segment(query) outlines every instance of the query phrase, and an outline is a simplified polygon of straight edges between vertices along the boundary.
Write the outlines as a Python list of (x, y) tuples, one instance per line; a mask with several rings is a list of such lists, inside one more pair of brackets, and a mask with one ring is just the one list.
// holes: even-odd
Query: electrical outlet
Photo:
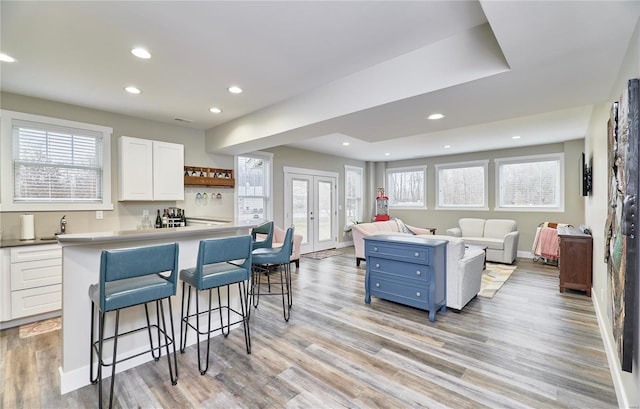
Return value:
[(96, 210), (96, 220), (102, 220), (104, 215), (103, 216), (103, 211), (98, 210), (97, 212)]

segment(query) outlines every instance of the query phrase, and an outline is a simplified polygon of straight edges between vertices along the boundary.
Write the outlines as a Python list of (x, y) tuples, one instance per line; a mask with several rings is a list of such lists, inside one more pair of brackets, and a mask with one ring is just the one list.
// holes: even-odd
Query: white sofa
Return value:
[(430, 234), (430, 230), (404, 224), (403, 222), (397, 219), (392, 219), (388, 221), (356, 224), (352, 226), (352, 236), (355, 249), (356, 261), (356, 265), (359, 266), (361, 261), (365, 261), (364, 246), (364, 237), (375, 234), (401, 233), (405, 233), (418, 235), (423, 234)]
[[(429, 230), (406, 225), (409, 230), (418, 232), (417, 236), (444, 240), (448, 241), (447, 247), (446, 274), (446, 306), (456, 310), (461, 310), (467, 303), (479, 293), (482, 279), (482, 272), (484, 268), (485, 252), (479, 248), (466, 248), (463, 239), (441, 235), (431, 235)], [(380, 234), (409, 235), (413, 233), (401, 232), (399, 224), (394, 220), (386, 222), (365, 223), (352, 226), (354, 245), (356, 249), (357, 265), (364, 259), (364, 236)]]
[(515, 220), (498, 219), (461, 218), (458, 222), (458, 227), (447, 229), (447, 235), (462, 238), (466, 245), (477, 245), (487, 247), (486, 252), (486, 260), (488, 261), (511, 264), (516, 260), (517, 253), (519, 234)]

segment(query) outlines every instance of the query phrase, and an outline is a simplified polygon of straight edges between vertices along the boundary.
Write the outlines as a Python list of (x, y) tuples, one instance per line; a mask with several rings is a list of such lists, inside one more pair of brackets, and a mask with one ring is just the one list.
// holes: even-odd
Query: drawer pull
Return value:
[(380, 287), (380, 283), (376, 283), (375, 285), (376, 287)]
[(376, 252), (378, 251), (378, 248), (377, 247), (373, 247), (373, 251)]
[(421, 271), (419, 270), (417, 270), (416, 273), (417, 276), (420, 276), (421, 275)]
[(419, 297), (421, 296), (421, 293), (420, 292), (416, 292), (416, 296)]
[(376, 264), (375, 268), (376, 266), (376, 268), (380, 268), (380, 264)]
[(415, 257), (419, 257), (420, 253), (419, 252), (415, 252), (414, 255)]

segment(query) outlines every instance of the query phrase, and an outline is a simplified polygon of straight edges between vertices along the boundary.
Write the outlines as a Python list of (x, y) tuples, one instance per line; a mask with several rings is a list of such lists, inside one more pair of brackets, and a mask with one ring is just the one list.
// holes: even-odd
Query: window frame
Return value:
[[(536, 212), (564, 212), (565, 208), (565, 156), (563, 152), (555, 153), (505, 158), (497, 158), (493, 160), (495, 165), (495, 204), (494, 211)], [(558, 202), (556, 206), (503, 206), (501, 202), (501, 182), (500, 175), (501, 166), (511, 164), (522, 164), (536, 162), (544, 162), (547, 161), (559, 161), (558, 179), (556, 188), (558, 193)]]
[[(412, 166), (392, 168), (387, 168), (385, 171), (385, 194), (389, 199), (389, 209), (407, 209), (418, 210), (416, 209), (424, 210), (428, 209), (427, 204), (427, 165), (415, 165), (417, 166)], [(396, 205), (392, 204), (392, 199), (389, 195), (391, 191), (390, 174), (397, 173), (404, 173), (407, 172), (423, 172), (423, 197), (424, 205)]]
[[(26, 113), (4, 110), (0, 110), (0, 144), (1, 148), (0, 161), (0, 211), (76, 211), (113, 210), (111, 178), (111, 140), (113, 129), (109, 127)], [(79, 129), (93, 132), (102, 133), (103, 150), (102, 155), (102, 201), (89, 203), (81, 202), (62, 202), (56, 201), (48, 202), (42, 201), (32, 202), (26, 201), (14, 202), (13, 137), (13, 131), (14, 121), (32, 122), (46, 127), (54, 128), (58, 127)]]
[[(435, 209), (440, 210), (473, 210), (487, 211), (489, 210), (488, 197), (489, 197), (488, 186), (488, 169), (489, 159), (483, 160), (438, 164), (434, 165), (435, 171), (435, 191), (436, 195), (435, 204)], [(445, 205), (441, 204), (440, 175), (440, 171), (448, 169), (470, 168), (471, 167), (482, 167), (484, 170), (484, 176), (483, 180), (484, 186), (483, 204), (475, 206), (471, 205)]]
[(266, 169), (267, 175), (265, 175), (266, 195), (258, 196), (240, 195), (240, 190), (237, 186), (234, 190), (234, 217), (236, 220), (240, 220), (240, 216), (238, 211), (239, 201), (241, 197), (245, 197), (264, 198), (265, 208), (264, 210), (265, 220), (273, 220), (273, 154), (268, 152), (257, 151), (234, 156), (234, 175), (236, 175), (236, 183), (239, 183), (239, 158), (243, 157), (247, 157), (264, 160), (268, 162)]
[(356, 166), (350, 165), (344, 165), (345, 170), (344, 185), (344, 198), (345, 220), (345, 228), (349, 228), (354, 224), (354, 220), (350, 219), (347, 219), (347, 199), (348, 197), (347, 192), (349, 188), (347, 173), (350, 172), (358, 173), (360, 181), (360, 191), (359, 204), (357, 205), (356, 212), (357, 216), (355, 221), (359, 222), (363, 222), (364, 212), (364, 168)]

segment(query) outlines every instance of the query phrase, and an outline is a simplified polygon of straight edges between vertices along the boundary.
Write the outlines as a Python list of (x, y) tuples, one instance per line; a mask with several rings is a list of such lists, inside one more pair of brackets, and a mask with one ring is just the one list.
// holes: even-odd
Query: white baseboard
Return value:
[(26, 317), (3, 322), (0, 322), (0, 330), (6, 329), (31, 323), (48, 319), (61, 316), (61, 310), (58, 310), (50, 312)]
[(526, 258), (531, 259), (533, 258), (533, 254), (531, 252), (525, 251), (517, 251), (517, 257), (520, 258)]
[(601, 337), (603, 341), (606, 354), (618, 403), (618, 408), (627, 408), (638, 407), (637, 405), (631, 406), (629, 397), (629, 393), (626, 389), (622, 377), (622, 373), (612, 333), (609, 330), (606, 321), (607, 317), (602, 315), (600, 307), (600, 301), (598, 298), (597, 292), (592, 289), (592, 301), (595, 310)]
[(353, 241), (346, 241), (344, 242), (340, 242), (338, 243), (336, 248), (341, 248), (353, 246)]

